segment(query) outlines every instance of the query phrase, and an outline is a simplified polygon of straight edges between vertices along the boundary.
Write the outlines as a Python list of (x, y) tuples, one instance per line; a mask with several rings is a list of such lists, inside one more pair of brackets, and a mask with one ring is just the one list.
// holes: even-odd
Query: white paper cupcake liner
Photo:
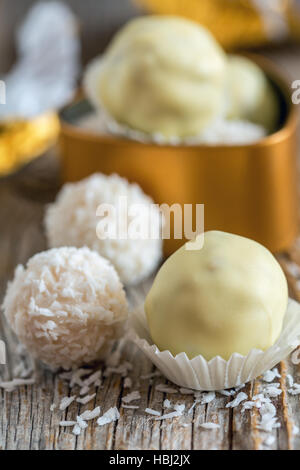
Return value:
[(130, 338), (169, 380), (182, 387), (198, 390), (221, 390), (235, 387), (250, 381), (273, 367), (279, 362), (288, 356), (300, 343), (300, 304), (290, 298), (284, 319), (282, 331), (280, 336), (274, 345), (265, 351), (252, 348), (246, 357), (238, 353), (234, 353), (227, 362), (219, 355), (207, 362), (202, 355), (197, 356), (190, 360), (184, 352), (174, 357), (168, 350), (160, 351), (151, 339), (147, 325), (146, 318), (143, 306), (138, 307), (132, 314)]

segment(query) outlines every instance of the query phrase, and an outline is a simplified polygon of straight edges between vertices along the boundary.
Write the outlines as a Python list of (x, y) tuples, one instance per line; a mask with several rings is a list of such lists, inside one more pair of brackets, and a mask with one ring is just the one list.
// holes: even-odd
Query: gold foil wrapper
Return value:
[(291, 35), (300, 38), (300, 14), (295, 0), (278, 0), (271, 2), (267, 2), (264, 0), (200, 0), (134, 0), (138, 5), (143, 7), (148, 11), (155, 14), (178, 15), (191, 19), (200, 23), (208, 28), (219, 42), (227, 49), (239, 47), (257, 46), (274, 41), (279, 41), (285, 39)]
[(25, 164), (29, 162), (43, 153), (55, 142), (58, 136), (60, 127), (59, 120), (55, 113), (46, 113), (32, 120), (25, 121), (21, 120), (14, 121), (0, 122), (0, 177), (12, 173)]

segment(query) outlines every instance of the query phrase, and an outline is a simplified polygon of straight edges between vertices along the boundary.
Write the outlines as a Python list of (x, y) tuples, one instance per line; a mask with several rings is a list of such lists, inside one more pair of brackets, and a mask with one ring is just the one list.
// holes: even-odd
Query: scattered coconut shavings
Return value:
[(128, 394), (124, 397), (122, 398), (122, 402), (125, 402), (123, 403), (128, 404), (135, 400), (137, 400), (141, 399), (141, 396), (139, 391), (134, 391)]
[(300, 364), (300, 348), (297, 349), (297, 350), (292, 353), (291, 358), (291, 362), (295, 365), (296, 365)]
[(92, 410), (87, 410), (83, 412), (80, 416), (80, 418), (84, 420), (84, 421), (88, 421), (97, 418), (99, 415), (100, 417), (101, 407), (99, 406)]
[(83, 382), (83, 386), (88, 387), (89, 387), (93, 384), (98, 380), (100, 379), (101, 375), (101, 370), (95, 372), (91, 375)]
[(171, 394), (178, 393), (177, 389), (170, 387), (165, 384), (161, 383), (162, 384), (159, 384), (154, 388), (158, 391), (163, 393), (167, 393)]
[(269, 432), (276, 428), (280, 427), (280, 423), (276, 422), (279, 420), (276, 417), (276, 409), (273, 404), (269, 403), (265, 403), (260, 409), (261, 420), (259, 424), (258, 423), (257, 428), (264, 431)]
[(69, 427), (73, 426), (77, 424), (76, 421), (60, 421), (59, 426), (64, 427)]
[(220, 390), (217, 392), (224, 396), (228, 397), (233, 396), (237, 393), (235, 390)]
[(96, 393), (95, 393), (91, 395), (86, 395), (86, 396), (82, 398), (78, 398), (75, 400), (79, 403), (84, 405), (90, 402), (96, 395)]
[(161, 416), (161, 413), (157, 411), (150, 408), (146, 408), (145, 411), (147, 413), (151, 415), (157, 416)]
[(77, 423), (81, 429), (83, 429), (87, 428), (88, 424), (85, 420), (83, 420), (81, 416), (77, 416)]
[(263, 393), (264, 391), (264, 395), (266, 395), (270, 397), (274, 398), (278, 396), (282, 393), (282, 390), (279, 388), (280, 384), (278, 383), (273, 383), (275, 384), (268, 385), (268, 386), (264, 388)]
[(175, 417), (178, 417), (182, 415), (183, 414), (177, 411), (173, 411), (175, 412), (168, 413), (158, 417), (153, 418), (156, 420), (158, 420), (171, 419)]
[(268, 446), (272, 446), (274, 443), (276, 439), (275, 440), (275, 436), (271, 435), (270, 435), (265, 439), (264, 444), (264, 445)]
[(299, 433), (299, 428), (298, 426), (294, 424), (292, 429), (293, 435), (298, 435)]
[(161, 373), (159, 371), (155, 371), (155, 372), (147, 374), (148, 375), (141, 375), (141, 377), (139, 377), (143, 380), (146, 380), (161, 376)]
[(174, 410), (180, 414), (181, 415), (182, 415), (184, 410), (185, 410), (185, 404), (175, 404), (174, 406)]
[(81, 368), (79, 368), (73, 372), (70, 381), (70, 387), (74, 386), (75, 385), (83, 386), (83, 381), (80, 379), (84, 376), (91, 374), (92, 370)]
[(180, 388), (179, 391), (181, 394), (194, 394), (194, 391), (190, 389), (184, 388)]
[(114, 408), (111, 408), (101, 417), (97, 420), (97, 424), (100, 426), (107, 424), (108, 424), (117, 420), (121, 417), (120, 416), (118, 409), (116, 407), (112, 407)]
[(26, 379), (20, 378), (14, 378), (13, 380), (9, 381), (0, 381), (0, 388), (4, 389), (5, 391), (10, 392), (14, 391), (16, 387), (27, 385), (33, 385), (35, 382), (35, 377)]
[(195, 401), (194, 401), (193, 405), (190, 407), (187, 414), (189, 415), (192, 414), (193, 411), (195, 407), (199, 401), (197, 400)]
[(132, 386), (132, 382), (131, 378), (127, 377), (124, 380), (124, 388), (131, 388)]
[(135, 405), (127, 405), (121, 404), (122, 408), (129, 409), (139, 409), (139, 406)]
[(294, 383), (294, 380), (291, 374), (287, 374), (286, 379), (286, 380), (288, 387), (292, 387)]
[(258, 406), (257, 406), (255, 401), (248, 401), (244, 402), (242, 406), (241, 413), (243, 413), (247, 410), (252, 409), (255, 407), (260, 407)]
[(126, 377), (128, 374), (128, 372), (132, 370), (132, 366), (130, 363), (126, 362), (125, 362), (117, 367), (110, 367), (106, 368), (103, 374), (104, 377), (108, 377), (113, 374), (118, 374), (122, 376), (122, 377)]
[(76, 423), (72, 431), (73, 434), (77, 436), (81, 434), (81, 430), (82, 430), (80, 426), (78, 426), (80, 425)]
[(77, 397), (74, 395), (75, 396), (67, 397), (62, 398), (62, 399), (59, 406), (59, 410), (62, 411), (66, 410), (75, 399)]
[(216, 429), (220, 428), (220, 425), (216, 423), (211, 422), (208, 422), (200, 424), (200, 428), (201, 427), (205, 429), (211, 430), (212, 429)]
[(288, 392), (292, 395), (296, 395), (300, 394), (300, 384), (295, 383), (294, 382), (292, 386), (289, 390), (288, 388)]
[(264, 373), (262, 377), (263, 381), (270, 383), (271, 382), (276, 378), (280, 378), (282, 376), (279, 373), (277, 368), (272, 369), (274, 370), (269, 370)]
[(226, 408), (232, 408), (237, 407), (240, 403), (248, 398), (247, 394), (243, 392), (240, 392), (232, 401), (226, 404)]
[(214, 391), (210, 391), (202, 395), (201, 399), (200, 400), (201, 405), (210, 403), (212, 401), (216, 398), (214, 397), (216, 396)]
[(166, 408), (171, 408), (171, 404), (170, 400), (166, 399), (165, 399), (163, 403), (163, 406)]
[(86, 395), (89, 391), (89, 387), (87, 386), (85, 386), (81, 388), (80, 391), (80, 395), (83, 396), (81, 395)]

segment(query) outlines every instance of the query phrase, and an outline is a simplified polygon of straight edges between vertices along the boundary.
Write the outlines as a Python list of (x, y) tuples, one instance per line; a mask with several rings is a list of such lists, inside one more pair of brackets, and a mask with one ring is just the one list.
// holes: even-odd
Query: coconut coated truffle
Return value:
[(226, 55), (209, 31), (192, 21), (174, 16), (145, 16), (132, 20), (119, 31), (102, 57), (94, 62), (88, 67), (84, 81), (87, 94), (96, 107), (102, 106), (117, 122), (147, 133), (159, 133), (167, 137), (176, 136), (181, 137), (199, 134), (210, 122), (223, 113), (224, 107), (223, 91), (226, 68)]
[[(162, 255), (162, 241), (160, 237), (160, 219), (159, 210), (154, 207), (152, 199), (144, 194), (140, 187), (136, 184), (130, 184), (127, 180), (115, 175), (95, 174), (78, 182), (64, 185), (59, 193), (55, 202), (48, 207), (45, 216), (45, 226), (49, 247), (70, 246), (80, 247), (84, 245), (96, 251), (112, 262), (120, 276), (122, 282), (126, 284), (135, 284), (148, 276), (156, 267)], [(114, 229), (117, 225), (117, 218), (109, 220), (112, 237), (104, 230), (102, 235), (98, 229), (101, 218), (96, 216), (97, 207), (101, 204), (110, 204), (119, 210), (121, 198), (126, 198), (128, 212), (137, 205), (144, 208), (138, 216), (140, 224), (146, 228), (152, 227), (151, 236), (128, 236), (120, 237), (113, 234)], [(133, 218), (128, 215), (128, 228)]]
[(161, 351), (168, 350), (174, 355), (185, 352), (190, 359), (200, 354), (208, 361), (218, 355), (227, 360), (235, 352), (245, 355), (253, 348), (265, 350), (274, 344), (280, 334), (288, 301), (288, 293), (287, 282), (281, 267), (271, 253), (263, 246), (252, 240), (232, 234), (216, 231), (212, 231), (204, 233), (204, 244), (202, 249), (190, 251), (184, 246), (174, 253), (162, 266), (146, 299), (145, 307), (149, 328), (153, 341)]
[(112, 265), (97, 253), (85, 248), (63, 247), (42, 252), (32, 257), (24, 268), (21, 264), (16, 268), (13, 281), (9, 283), (3, 304), (3, 310), (9, 324), (20, 340), (32, 355), (52, 367), (62, 367), (66, 369), (103, 358), (114, 340), (122, 335), (128, 312), (126, 297), (117, 273)]

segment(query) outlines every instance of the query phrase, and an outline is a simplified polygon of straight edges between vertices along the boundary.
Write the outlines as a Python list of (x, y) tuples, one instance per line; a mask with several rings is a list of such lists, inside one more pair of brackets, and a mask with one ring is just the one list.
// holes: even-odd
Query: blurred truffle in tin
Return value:
[(134, 129), (148, 133), (159, 133), (165, 136), (175, 136), (182, 137), (197, 134), (213, 120), (224, 113), (223, 88), (226, 69), (226, 57), (222, 49), (207, 30), (194, 22), (178, 17), (149, 16), (132, 20), (117, 34), (103, 56), (91, 63), (87, 70), (85, 78), (85, 91), (96, 107), (103, 107), (118, 123), (127, 125)]

